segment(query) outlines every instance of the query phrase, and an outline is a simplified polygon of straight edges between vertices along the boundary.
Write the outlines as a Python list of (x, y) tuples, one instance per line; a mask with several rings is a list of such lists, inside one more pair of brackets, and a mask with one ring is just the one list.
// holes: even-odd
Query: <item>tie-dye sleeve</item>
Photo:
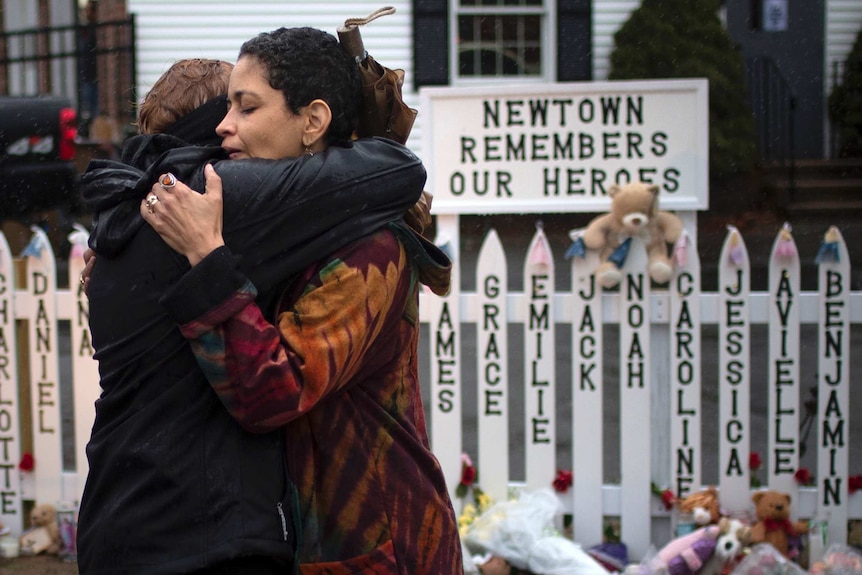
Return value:
[[(181, 323), (182, 332), (190, 341), (198, 363), (227, 408), (246, 429), (257, 432), (271, 431), (304, 414), (323, 399), (347, 385), (362, 367), (362, 360), (379, 335), (401, 284), (400, 277), (405, 265), (404, 255), (397, 241), (387, 233), (387, 241), (381, 242), (370, 238), (357, 242), (339, 251), (323, 265), (316, 268), (299, 297), (280, 314), (276, 325), (269, 323), (254, 302), (255, 290), (247, 281), (231, 291), (220, 301), (213, 303), (214, 296), (209, 294), (210, 307), (195, 318)], [(182, 309), (178, 300), (189, 295), (186, 290), (174, 289), (173, 307)], [(212, 265), (207, 273), (219, 278), (233, 272), (226, 270), (216, 271)]]

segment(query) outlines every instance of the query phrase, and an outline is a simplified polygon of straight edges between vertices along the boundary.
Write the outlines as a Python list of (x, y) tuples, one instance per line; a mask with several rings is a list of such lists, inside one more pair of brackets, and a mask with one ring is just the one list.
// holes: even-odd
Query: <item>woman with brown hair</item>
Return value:
[[(90, 325), (103, 393), (96, 403), (96, 417), (87, 448), (90, 470), (79, 513), (78, 562), (81, 575), (209, 574), (260, 574), (289, 572), (298, 538), (294, 525), (294, 490), (285, 470), (283, 436), (280, 432), (258, 434), (245, 431), (231, 417), (204, 377), (190, 346), (161, 303), (171, 287), (188, 271), (188, 261), (167, 246), (142, 218), (138, 208), (160, 173), (168, 170), (192, 182), (203, 181), (204, 166), (213, 164), (225, 183), (224, 238), (239, 252), (248, 254), (241, 267), (272, 293), (280, 293), (283, 283), (326, 250), (363, 235), (399, 217), (418, 200), (426, 175), (420, 161), (402, 146), (383, 140), (364, 140), (332, 148), (329, 153), (297, 159), (227, 161), (224, 149), (204, 145), (221, 140), (214, 130), (227, 111), (225, 94), (230, 66), (218, 61), (195, 59), (176, 63), (155, 86), (141, 107), (140, 134), (124, 143), (121, 161), (93, 160), (82, 178), (82, 193), (95, 218), (89, 244), (99, 257), (89, 279)], [(216, 278), (198, 297), (202, 303), (224, 280)]]

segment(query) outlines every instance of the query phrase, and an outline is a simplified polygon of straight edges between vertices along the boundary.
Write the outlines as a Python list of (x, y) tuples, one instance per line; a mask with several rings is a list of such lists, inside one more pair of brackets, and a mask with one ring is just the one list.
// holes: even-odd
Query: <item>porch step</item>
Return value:
[(811, 213), (818, 213), (823, 215), (836, 214), (850, 215), (853, 214), (862, 214), (862, 199), (855, 200), (851, 201), (847, 200), (827, 200), (812, 199), (808, 200), (790, 201), (786, 208), (788, 214), (797, 215)]
[(797, 160), (794, 167), (792, 188), (788, 166), (770, 166), (766, 168), (767, 176), (771, 188), (775, 191), (778, 204), (789, 213), (795, 214), (820, 212), (825, 215), (832, 213), (857, 212), (862, 208), (862, 158), (831, 160)]
[(851, 178), (862, 179), (862, 158), (843, 158), (841, 159), (800, 159), (795, 161), (795, 169), (797, 177), (804, 179), (811, 178), (815, 179), (820, 178), (832, 179)]

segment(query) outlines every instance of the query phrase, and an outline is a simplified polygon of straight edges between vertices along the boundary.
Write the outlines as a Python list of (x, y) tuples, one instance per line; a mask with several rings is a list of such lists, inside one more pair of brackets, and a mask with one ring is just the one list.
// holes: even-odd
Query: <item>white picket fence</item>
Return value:
[[(731, 229), (721, 254), (718, 293), (704, 293), (700, 288), (700, 263), (694, 242), (678, 258), (675, 276), (668, 286), (652, 290), (645, 272), (645, 252), (638, 242), (633, 245), (619, 290), (604, 292), (593, 284), (594, 254), (571, 259), (571, 291), (556, 291), (553, 251), (542, 229), (534, 234), (523, 268), (523, 292), (507, 289), (507, 258), (496, 231), (488, 234), (477, 259), (475, 293), (461, 292), (457, 232), (444, 217), (438, 226), (455, 252), (454, 290), (445, 298), (422, 294), (421, 315), (427, 336), (420, 352), (429, 360), (430, 392), (426, 398), (432, 442), (453, 493), (460, 479), (461, 459), (468, 433), (473, 433), (481, 488), (497, 501), (506, 498), (513, 483), (530, 489), (550, 486), (557, 472), (558, 445), (570, 445), (574, 486), (559, 497), (573, 515), (575, 540), (584, 544), (600, 542), (605, 519), (617, 518), (633, 559), (667, 537), (669, 516), (651, 490), (651, 482), (681, 494), (701, 488), (705, 451), (717, 451), (722, 505), (732, 513), (750, 510), (751, 395), (753, 363), (766, 362), (769, 376), (768, 445), (763, 484), (792, 494), (796, 516), (822, 520), (828, 525), (827, 542), (846, 541), (847, 519), (862, 519), (862, 494), (848, 492), (850, 444), (861, 439), (850, 436), (851, 324), (862, 324), (862, 293), (851, 293), (848, 250), (837, 230), (823, 246), (816, 292), (800, 292), (800, 261), (792, 237), (785, 229), (776, 239), (770, 258), (768, 293), (750, 292), (751, 265), (742, 235)], [(4, 470), (0, 492), (0, 520), (17, 534), (22, 530), (24, 502), (77, 502), (87, 473), (85, 450), (100, 386), (88, 328), (88, 304), (79, 284), (86, 230), (73, 233), (67, 281), (58, 282), (54, 256), (44, 232), (34, 228), (32, 240), (23, 254), (11, 254), (5, 236), (0, 235), (0, 467)], [(799, 465), (800, 345), (816, 346), (818, 401), (816, 487), (799, 487), (793, 477)], [(75, 469), (63, 469), (59, 383), (62, 346), (69, 350), (74, 403)], [(618, 389), (619, 481), (604, 480), (606, 393), (612, 386)], [(718, 374), (717, 427), (704, 430), (700, 375), (705, 358), (716, 359)], [(751, 357), (751, 328), (769, 325), (768, 357)], [(465, 372), (463, 333), (475, 333), (475, 371)], [(702, 326), (718, 326), (717, 348), (707, 350), (700, 340)], [(510, 476), (510, 455), (516, 448), (524, 452), (523, 477)], [(510, 375), (511, 358), (523, 358), (523, 381), (516, 387)], [(571, 330), (571, 350), (555, 349), (556, 330)], [(523, 422), (524, 445), (510, 445), (512, 421)], [(802, 325), (817, 325), (817, 342), (799, 340)], [(509, 341), (509, 327), (521, 328), (524, 344), (517, 350)], [(24, 453), (31, 451), (36, 465), (29, 472), (18, 469)], [(69, 342), (59, 342), (58, 322), (69, 322)], [(560, 419), (569, 419), (570, 437), (558, 437)], [(568, 361), (569, 379), (557, 378), (561, 361)], [(463, 401), (468, 389), (475, 391), (476, 403)], [(571, 404), (557, 405), (564, 389)], [(510, 398), (514, 388), (523, 389), (523, 398)], [(463, 421), (476, 421), (475, 430), (465, 428)]]
[[(94, 360), (88, 323), (88, 303), (78, 280), (84, 264), (81, 255), (86, 246), (87, 232), (82, 227), (70, 237), (74, 244), (69, 258), (67, 290), (58, 289), (56, 260), (45, 231), (34, 227), (32, 239), (20, 256), (11, 253), (6, 237), (0, 232), (0, 442), (0, 467), (4, 471), (0, 485), (0, 521), (17, 535), (28, 525), (23, 515), (26, 501), (64, 506), (74, 505), (80, 498), (87, 472), (85, 449), (94, 417), (93, 405), (100, 391), (97, 365)], [(66, 428), (75, 435), (74, 450), (76, 469), (63, 469), (63, 424), (60, 401), (61, 342), (59, 336), (62, 321), (70, 322), (70, 341), (61, 343), (70, 350), (70, 374), (74, 397), (74, 422)], [(21, 465), (27, 455), (31, 456), (32, 466)]]
[[(862, 493), (849, 493), (849, 445), (860, 437), (850, 438), (850, 325), (862, 322), (862, 293), (851, 293), (848, 252), (839, 231), (831, 229), (820, 250), (817, 293), (800, 292), (800, 259), (790, 229), (782, 229), (770, 254), (768, 293), (750, 292), (751, 264), (743, 238), (736, 229), (729, 230), (720, 256), (718, 294), (700, 291), (700, 262), (694, 242), (678, 252), (674, 279), (661, 289), (651, 289), (643, 246), (636, 241), (624, 266), (620, 289), (603, 292), (594, 282), (595, 254), (571, 258), (571, 291), (555, 291), (554, 254), (541, 228), (532, 238), (523, 267), (523, 292), (507, 291), (507, 258), (496, 231), (488, 232), (476, 261), (475, 293), (460, 292), (460, 271), (456, 269), (453, 292), (444, 298), (424, 297), (421, 316), (431, 332), (423, 350), (430, 355), (430, 422), (432, 446), (441, 461), (452, 493), (460, 480), (462, 446), (475, 443), (478, 453), (470, 454), (478, 471), (480, 488), (497, 501), (507, 497), (514, 482), (528, 489), (551, 487), (558, 469), (559, 443), (570, 445), (574, 485), (560, 497), (565, 509), (573, 514), (574, 540), (585, 545), (600, 543), (606, 519), (618, 520), (632, 559), (641, 559), (652, 544), (661, 546), (670, 535), (673, 520), (651, 489), (652, 483), (683, 495), (706, 486), (701, 477), (705, 449), (718, 453), (718, 484), (723, 510), (735, 514), (751, 514), (751, 376), (753, 363), (768, 364), (768, 447), (762, 457), (766, 469), (759, 478), (765, 486), (792, 494), (794, 516), (818, 520), (827, 528), (819, 546), (847, 539), (847, 518), (862, 519)], [(816, 347), (818, 401), (815, 486), (800, 487), (794, 477), (800, 461), (800, 346)], [(619, 481), (604, 481), (606, 393), (616, 385), (618, 393), (619, 447)], [(703, 429), (702, 365), (710, 357), (718, 370), (717, 426)], [(510, 472), (512, 421), (523, 424), (524, 475)], [(768, 354), (752, 357), (751, 329), (760, 324), (768, 325)], [(475, 371), (465, 372), (462, 335), (470, 327), (475, 336)], [(513, 357), (523, 358), (522, 397), (510, 398), (513, 381), (509, 375)], [(437, 242), (458, 246), (457, 216), (441, 224)], [(700, 342), (703, 326), (717, 326), (718, 340), (710, 350)], [(513, 324), (523, 329), (523, 349), (513, 349), (506, 339)], [(556, 330), (571, 330), (571, 350), (555, 349)], [(799, 341), (803, 324), (817, 324), (818, 341)], [(569, 379), (557, 379), (561, 354), (570, 357)], [(464, 421), (476, 420), (474, 441), (467, 441)], [(557, 437), (560, 420), (566, 418), (572, 437)], [(467, 388), (475, 389), (476, 404), (467, 406), (463, 400)], [(556, 398), (565, 388), (571, 404), (560, 404)], [(612, 325), (618, 335), (613, 342), (604, 331)]]

